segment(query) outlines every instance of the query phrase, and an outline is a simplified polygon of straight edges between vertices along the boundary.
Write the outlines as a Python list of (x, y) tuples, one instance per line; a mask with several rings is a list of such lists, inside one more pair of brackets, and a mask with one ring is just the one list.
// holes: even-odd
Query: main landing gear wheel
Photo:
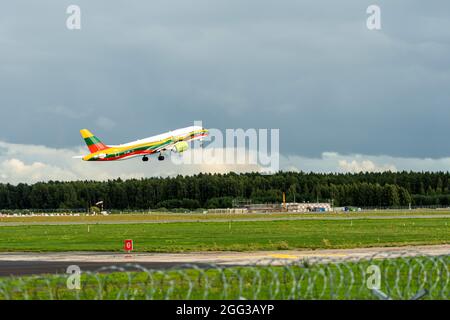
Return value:
[(150, 159), (146, 156), (144, 156), (142, 159), (142, 161), (146, 162)]
[(159, 161), (162, 161), (166, 158), (162, 155), (159, 155), (158, 158)]

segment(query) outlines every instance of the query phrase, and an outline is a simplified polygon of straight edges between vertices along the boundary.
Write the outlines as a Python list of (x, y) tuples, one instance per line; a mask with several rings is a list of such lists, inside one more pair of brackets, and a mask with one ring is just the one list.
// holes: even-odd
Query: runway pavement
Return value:
[(128, 264), (137, 264), (148, 269), (166, 269), (190, 264), (194, 264), (200, 267), (213, 264), (218, 266), (281, 264), (303, 259), (344, 260), (354, 260), (367, 259), (375, 256), (380, 258), (385, 257), (393, 258), (403, 256), (415, 256), (420, 255), (437, 256), (450, 254), (450, 245), (433, 245), (431, 246), (415, 246), (372, 248), (313, 250), (260, 251), (256, 252), (206, 252), (184, 253), (139, 253), (93, 252), (27, 253), (0, 253), (0, 276), (36, 274), (49, 273), (64, 273), (69, 265), (78, 265), (82, 271), (95, 271), (102, 267), (109, 266), (124, 266)]

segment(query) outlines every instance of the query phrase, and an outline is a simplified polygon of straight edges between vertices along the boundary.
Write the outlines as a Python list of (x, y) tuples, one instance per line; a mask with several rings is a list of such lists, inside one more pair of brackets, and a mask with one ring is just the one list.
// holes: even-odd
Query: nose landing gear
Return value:
[(146, 162), (150, 159), (146, 156), (144, 156), (142, 159), (142, 161)]

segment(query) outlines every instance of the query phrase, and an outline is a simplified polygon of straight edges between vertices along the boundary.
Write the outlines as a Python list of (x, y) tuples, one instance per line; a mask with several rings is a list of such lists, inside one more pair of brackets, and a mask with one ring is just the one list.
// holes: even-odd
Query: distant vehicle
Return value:
[(361, 208), (355, 207), (345, 207), (344, 210), (346, 212), (357, 212), (361, 211)]
[(187, 141), (200, 140), (208, 135), (208, 130), (199, 126), (190, 126), (147, 138), (119, 145), (106, 145), (88, 130), (84, 129), (80, 130), (81, 135), (88, 147), (91, 153), (87, 155), (74, 157), (83, 159), (85, 161), (112, 161), (129, 159), (135, 157), (141, 157), (144, 162), (149, 160), (148, 156), (152, 154), (158, 154), (158, 161), (164, 160), (164, 152), (169, 151), (180, 153), (185, 152), (189, 147)]

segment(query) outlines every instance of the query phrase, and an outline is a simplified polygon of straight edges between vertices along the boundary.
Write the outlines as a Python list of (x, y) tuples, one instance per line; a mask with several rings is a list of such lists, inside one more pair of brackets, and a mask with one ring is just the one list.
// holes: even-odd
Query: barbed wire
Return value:
[(449, 299), (449, 272), (450, 255), (428, 256), (411, 251), (391, 253), (380, 253), (364, 258), (312, 257), (294, 261), (289, 259), (263, 259), (250, 266), (202, 264), (187, 264), (163, 270), (148, 269), (138, 264), (128, 264), (121, 266), (105, 266), (93, 272), (81, 272), (79, 289), (68, 289), (69, 274), (0, 278), (0, 299), (123, 299), (127, 300), (142, 299), (221, 299), (349, 299)]

